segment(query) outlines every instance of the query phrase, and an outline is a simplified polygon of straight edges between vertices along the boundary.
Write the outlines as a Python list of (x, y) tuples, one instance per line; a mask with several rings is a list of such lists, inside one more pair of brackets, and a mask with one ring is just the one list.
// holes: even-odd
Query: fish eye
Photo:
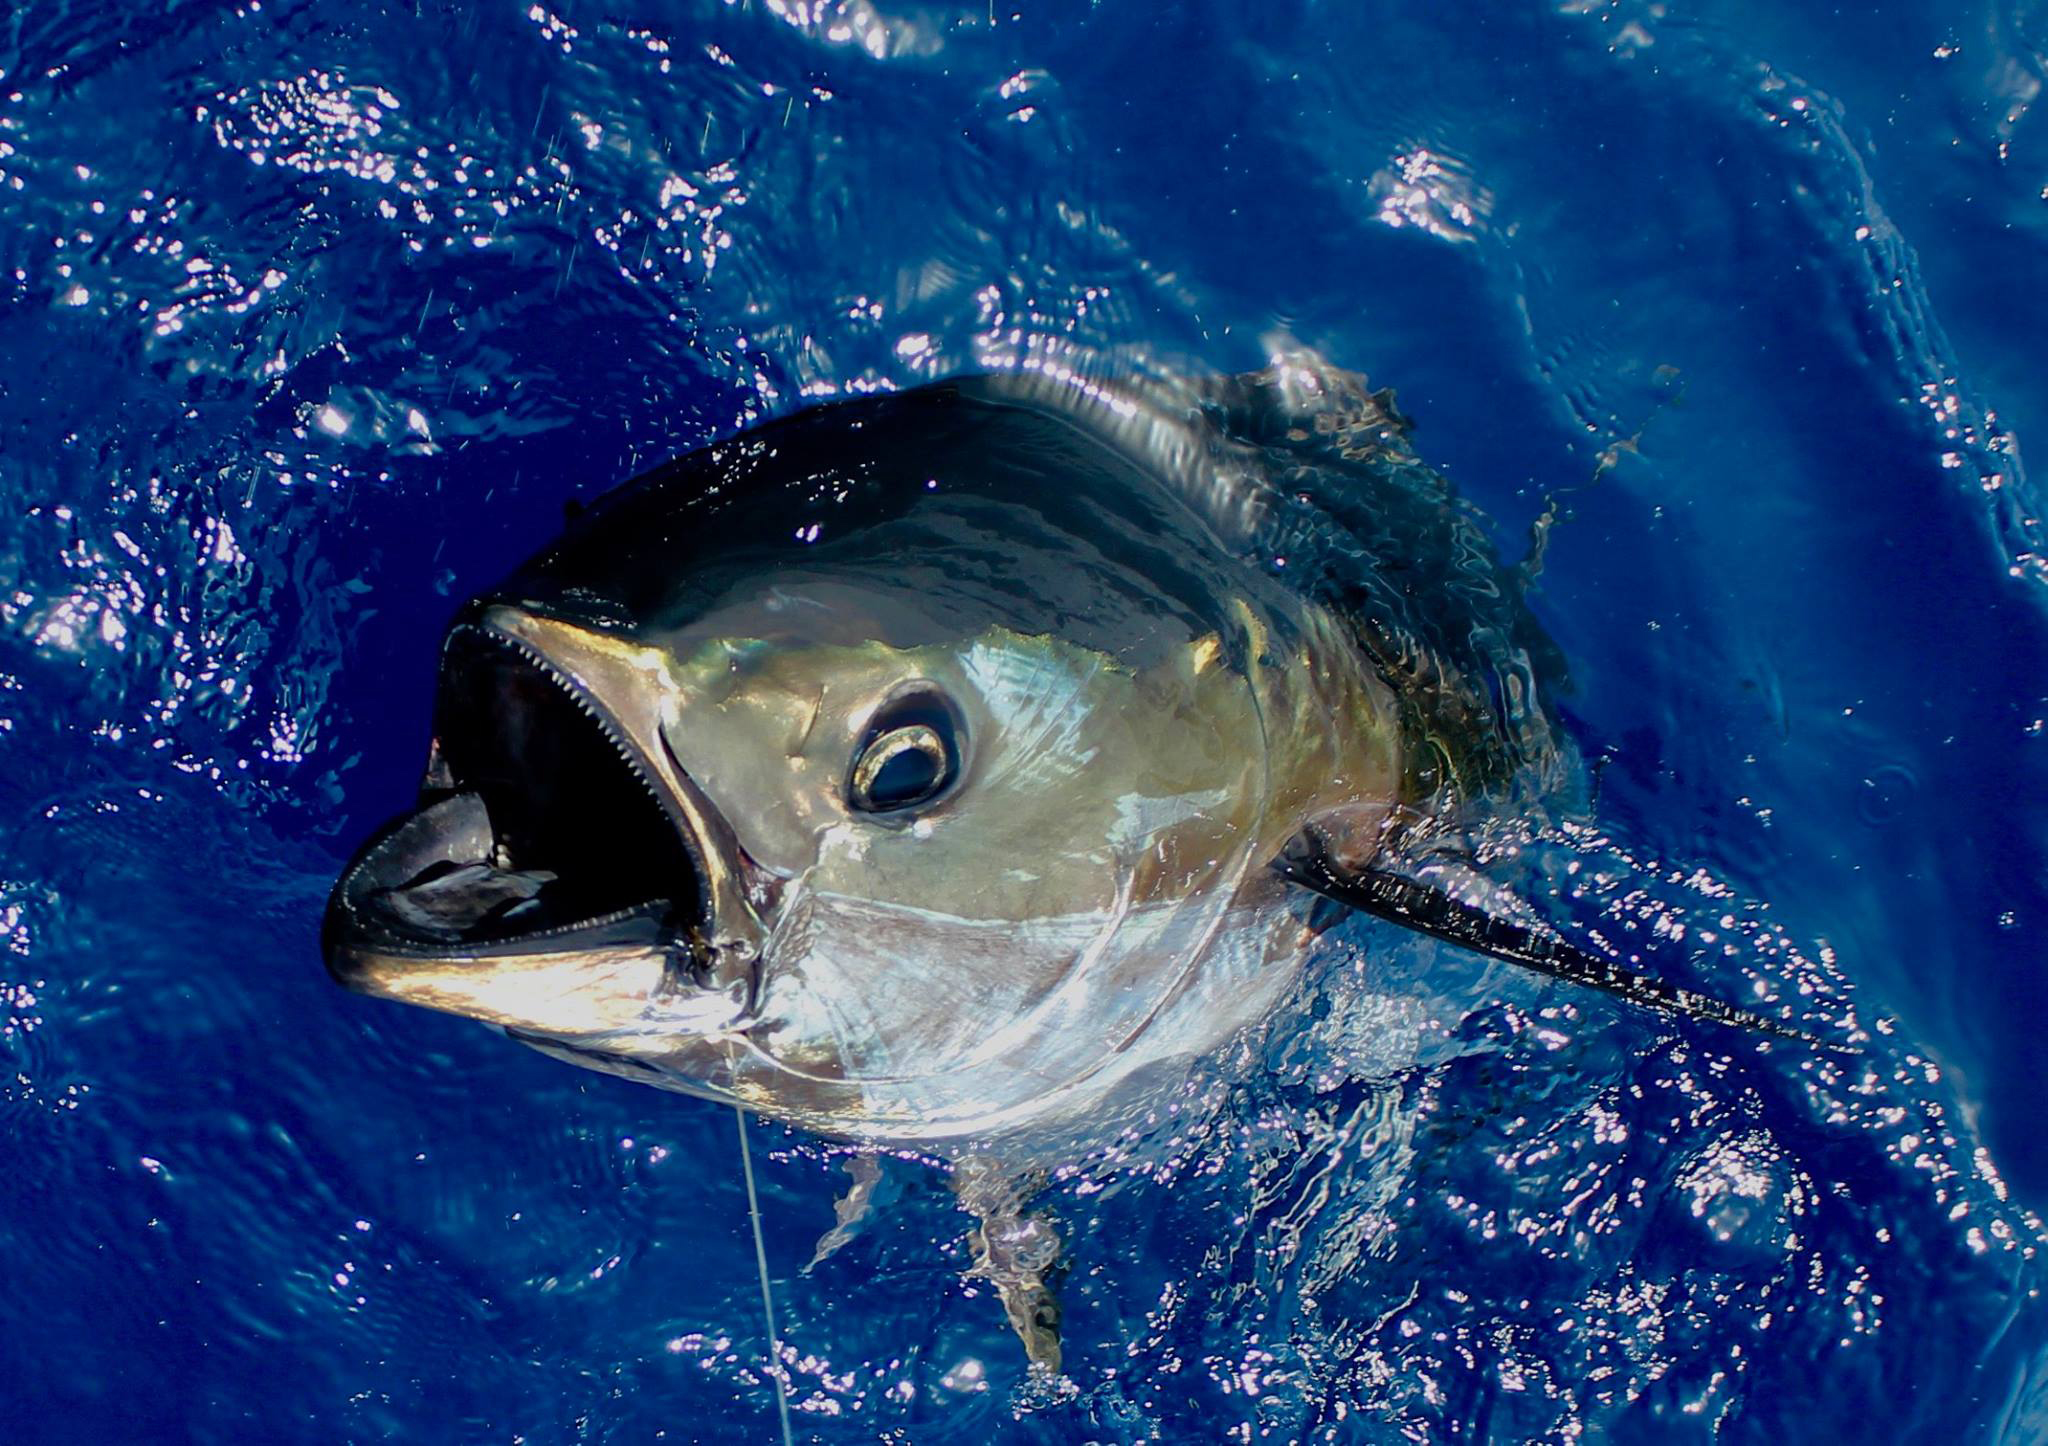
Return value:
[(951, 703), (934, 689), (924, 686), (901, 691), (883, 704), (869, 724), (863, 742), (855, 752), (846, 788), (847, 803), (858, 812), (884, 816), (913, 810), (938, 799), (960, 776), (962, 729)]

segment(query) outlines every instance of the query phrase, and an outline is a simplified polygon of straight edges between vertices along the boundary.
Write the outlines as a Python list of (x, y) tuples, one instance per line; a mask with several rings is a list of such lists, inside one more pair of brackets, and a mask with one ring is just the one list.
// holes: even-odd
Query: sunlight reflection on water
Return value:
[(2040, 797), (2043, 521), (2015, 439), (2048, 423), (2032, 342), (2044, 318), (2038, 25), (2012, 4), (1970, 22), (1899, 6), (1853, 35), (1821, 17), (1611, 0), (1450, 13), (705, 2), (656, 21), (579, 7), (452, 7), (346, 17), (309, 2), (128, 12), (73, 0), (35, 8), (0, 44), (0, 490), (0, 789), (0, 1120), (14, 1161), (0, 1203), (14, 1266), (0, 1278), (5, 1377), (42, 1407), (23, 1440), (505, 1434), (714, 1440), (773, 1421), (739, 1163), (716, 1111), (560, 1069), (479, 1031), (340, 999), (320, 974), (315, 921), (337, 855), (411, 786), (437, 632), (454, 602), (552, 534), (564, 506), (701, 441), (801, 404), (1003, 363), (1247, 369), (1298, 343), (1399, 386), (1422, 449), (1515, 539), (1567, 487), (1538, 599), (1580, 682), (1567, 707), (1598, 781), (1601, 831), (1544, 876), (1562, 912), (1704, 982), (1793, 996), (1864, 1031), (1869, 1053), (1847, 1062), (1695, 1038), (1371, 927), (1344, 931), (1283, 1014), (1190, 1082), (1153, 1139), (1074, 1166), (1050, 1193), (1075, 1254), (1065, 1290), (1074, 1401), (1034, 1400), (986, 1288), (964, 1281), (966, 1219), (919, 1161), (886, 1162), (886, 1208), (834, 1258), (802, 1274), (844, 1179), (832, 1149), (762, 1126), (762, 1207), (800, 1439), (1355, 1439), (1625, 1436), (2025, 1440), (2042, 1428), (2038, 1000), (2026, 948), (2042, 920)]

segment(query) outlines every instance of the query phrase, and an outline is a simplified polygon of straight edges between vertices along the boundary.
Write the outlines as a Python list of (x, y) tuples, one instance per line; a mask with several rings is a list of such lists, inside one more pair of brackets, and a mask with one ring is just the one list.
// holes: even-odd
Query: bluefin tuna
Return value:
[[(1309, 358), (1241, 378), (1117, 385), (1049, 365), (824, 405), (703, 448), (611, 493), (509, 580), (465, 605), (446, 634), (426, 774), (417, 806), (366, 844), (334, 889), (324, 936), (329, 970), (352, 989), (475, 1018), (566, 1061), (739, 1106), (838, 1139), (1024, 1159), (1033, 1141), (1109, 1130), (1286, 997), (1318, 933), (1346, 906), (1655, 1007), (1785, 1036), (1791, 1027), (1653, 980), (1571, 942), (1486, 882), (1480, 840), (1576, 806), (1581, 769), (1552, 707), (1563, 667), (1480, 519), (1416, 453), (1390, 395)], [(967, 1169), (963, 1194), (984, 1216), (978, 1254), (1036, 1360), (1057, 1365), (1056, 1312), (1043, 1285), (1046, 1246), (1014, 1189)]]

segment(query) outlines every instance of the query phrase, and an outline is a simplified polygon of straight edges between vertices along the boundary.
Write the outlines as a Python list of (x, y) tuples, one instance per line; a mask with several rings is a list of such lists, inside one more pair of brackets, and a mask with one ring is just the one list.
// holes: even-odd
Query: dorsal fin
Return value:
[(1392, 388), (1373, 389), (1363, 374), (1331, 365), (1313, 353), (1297, 349), (1277, 353), (1271, 364), (1259, 371), (1210, 380), (1201, 387), (1204, 409), (1224, 433), (1256, 446), (1285, 446), (1324, 454), (1353, 463), (1415, 460), (1408, 439), (1413, 423), (1397, 409)]
[(1545, 929), (1517, 922), (1473, 905), (1428, 882), (1396, 872), (1368, 867), (1351, 871), (1338, 866), (1310, 831), (1303, 831), (1272, 866), (1285, 878), (1343, 905), (1494, 958), (1576, 984), (1597, 989), (1647, 1009), (1764, 1034), (1831, 1050), (1843, 1050), (1796, 1028), (1723, 1001), (1626, 968), (1573, 945)]

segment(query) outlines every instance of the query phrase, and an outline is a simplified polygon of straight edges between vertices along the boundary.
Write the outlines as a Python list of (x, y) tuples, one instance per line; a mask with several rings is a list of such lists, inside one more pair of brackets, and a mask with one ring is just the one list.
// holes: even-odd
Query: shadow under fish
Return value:
[(1035, 1362), (1057, 1371), (1056, 1243), (1009, 1162), (1117, 1119), (1275, 1007), (1338, 904), (1650, 1007), (1781, 1038), (1805, 1039), (1794, 1026), (1646, 976), (1569, 941), (1506, 883), (1517, 846), (1583, 803), (1580, 764), (1549, 707), (1563, 668), (1475, 515), (1414, 453), (1389, 394), (1306, 358), (1212, 383), (1115, 384), (1052, 369), (973, 377), (813, 409), (694, 452), (610, 494), (507, 582), (466, 605), (446, 635), (427, 775), (417, 807), (368, 842), (334, 888), (323, 943), (334, 978), (362, 991), (481, 1019), (568, 1061), (737, 1105), (838, 1139), (926, 1148), (963, 1160), (955, 1185), (980, 1222), (974, 1250)]

